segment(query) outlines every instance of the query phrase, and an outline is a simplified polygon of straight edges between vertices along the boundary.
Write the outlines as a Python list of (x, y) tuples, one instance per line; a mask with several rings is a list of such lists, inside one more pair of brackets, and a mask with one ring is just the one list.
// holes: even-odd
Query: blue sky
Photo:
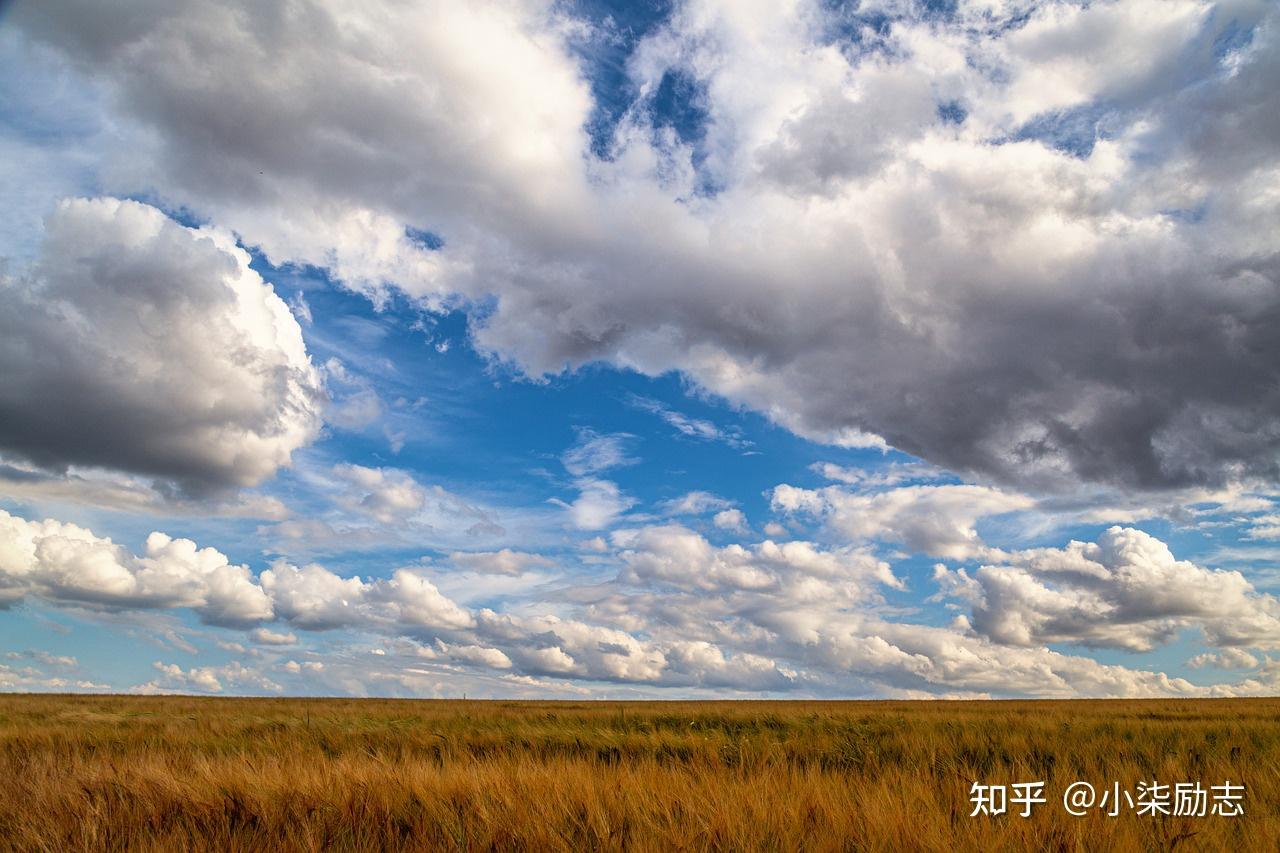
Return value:
[(1057, 2), (798, 4), (428, 4), (391, 26), (374, 10), (317, 0), (287, 14), (246, 7), (237, 16), (179, 2), (159, 18), (131, 5), (108, 21), (79, 3), (14, 4), (0, 25), (0, 192), (13, 215), (0, 231), (0, 671), (3, 689), (394, 696), (1109, 696), (1273, 693), (1280, 673), (1278, 353), (1274, 223), (1280, 159), (1272, 129), (1280, 21), (1270, 3)]

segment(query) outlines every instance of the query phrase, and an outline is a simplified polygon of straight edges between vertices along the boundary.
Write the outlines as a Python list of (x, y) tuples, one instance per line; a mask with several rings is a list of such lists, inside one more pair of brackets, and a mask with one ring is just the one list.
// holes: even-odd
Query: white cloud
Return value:
[(735, 508), (721, 511), (714, 515), (712, 521), (715, 526), (723, 530), (740, 533), (745, 533), (748, 529), (747, 519), (741, 510)]
[(1256, 669), (1259, 665), (1258, 659), (1251, 654), (1241, 649), (1235, 648), (1229, 648), (1217, 653), (1204, 653), (1196, 655), (1187, 661), (1186, 665), (1191, 668), (1200, 668), (1208, 666), (1223, 669)]
[(189, 607), (213, 624), (242, 625), (272, 618), (271, 601), (254, 580), (247, 566), (230, 564), (226, 556), (211, 548), (198, 548), (194, 542), (154, 532), (147, 539), (144, 554), (139, 556), (81, 527), (52, 520), (33, 522), (0, 511), (0, 594), (10, 602), (32, 594), (56, 602), (112, 609)]
[(562, 462), (566, 470), (575, 477), (585, 477), (603, 472), (610, 469), (636, 464), (639, 460), (628, 453), (627, 447), (636, 437), (626, 433), (600, 434), (585, 429), (579, 431), (577, 443), (563, 455)]
[(659, 400), (633, 395), (629, 398), (632, 405), (656, 415), (661, 418), (683, 436), (700, 440), (724, 443), (734, 448), (743, 449), (751, 447), (752, 443), (743, 438), (736, 430), (728, 430), (720, 427), (710, 421), (692, 417), (668, 407)]
[(356, 494), (353, 504), (380, 522), (389, 524), (417, 514), (425, 507), (428, 492), (407, 472), (395, 469), (366, 467), (342, 462), (333, 469), (335, 475), (355, 488)]
[(343, 578), (314, 563), (301, 568), (277, 560), (271, 567), (260, 574), (260, 583), (272, 599), (277, 615), (302, 629), (320, 630), (358, 623), (362, 617), (359, 611), (368, 586), (358, 577)]
[(351, 393), (326, 410), (326, 421), (340, 428), (355, 431), (360, 430), (379, 419), (383, 413), (382, 401), (376, 391), (367, 388)]
[(454, 547), (480, 539), (489, 541), (509, 535), (502, 522), (510, 514), (525, 528), (511, 533), (512, 537), (526, 532), (536, 514), (516, 508), (499, 510), (450, 491), (437, 484), (422, 483), (412, 471), (390, 467), (370, 467), (344, 462), (325, 469), (304, 468), (298, 475), (332, 505), (305, 518), (294, 518), (260, 530), (261, 534), (279, 537), (275, 552), (294, 554), (321, 551), (338, 544), (344, 549), (384, 547), (393, 542), (412, 543), (427, 538), (437, 547), (445, 543)]
[(74, 656), (62, 655), (55, 655), (43, 650), (28, 649), (22, 652), (9, 652), (5, 654), (5, 658), (11, 660), (31, 660), (42, 666), (65, 670), (74, 670), (79, 669), (79, 662)]
[(918, 462), (894, 462), (884, 466), (872, 467), (847, 467), (829, 463), (814, 463), (810, 469), (829, 480), (857, 487), (863, 491), (871, 489), (894, 487), (909, 483), (929, 483), (946, 477), (945, 472), (932, 466)]
[(250, 633), (250, 638), (256, 643), (263, 645), (281, 646), (286, 645), (293, 645), (297, 643), (297, 636), (291, 632), (278, 632), (270, 630), (266, 628), (261, 627), (254, 630)]
[(1007, 554), (999, 564), (981, 566), (971, 577), (964, 569), (951, 571), (939, 565), (935, 573), (944, 593), (972, 604), (972, 627), (977, 633), (1002, 643), (1027, 646), (1061, 642), (1142, 651), (1171, 642), (1184, 628), (1201, 627), (1207, 641), (1214, 646), (1280, 648), (1280, 601), (1257, 591), (1239, 572), (1207, 569), (1174, 558), (1167, 546), (1155, 537), (1133, 528), (1111, 527), (1094, 543), (1073, 542), (1061, 549), (1045, 548)]
[(798, 541), (776, 544), (770, 539), (749, 548), (738, 545), (716, 548), (700, 535), (676, 524), (619, 531), (614, 534), (615, 544), (622, 548), (620, 556), (626, 567), (625, 578), (646, 583), (659, 582), (690, 590), (745, 590), (775, 593), (779, 604), (799, 600), (852, 601), (869, 598), (878, 583), (901, 589), (903, 583), (894, 576), (888, 564), (858, 549), (823, 551), (810, 543)]
[(260, 673), (235, 662), (219, 667), (208, 666), (183, 669), (179, 665), (156, 662), (152, 666), (161, 674), (157, 679), (134, 688), (133, 692), (148, 693), (223, 693), (226, 683), (240, 688), (249, 687), (263, 692), (280, 693), (283, 688)]
[(1251, 526), (1246, 538), (1260, 540), (1280, 540), (1280, 514), (1271, 513), (1254, 517), (1250, 522)]
[(733, 508), (733, 502), (705, 491), (696, 490), (687, 493), (679, 497), (662, 502), (659, 507), (666, 513), (672, 515), (700, 515), (710, 512), (718, 512)]
[(359, 576), (344, 578), (321, 566), (313, 564), (300, 568), (278, 560), (260, 575), (261, 586), (271, 595), (278, 615), (293, 625), (306, 630), (321, 630), (353, 625), (430, 631), (468, 627), (473, 619), (468, 612), (441, 594), (431, 582), (407, 569), (396, 570), (390, 579), (362, 580)]
[(791, 537), (790, 531), (782, 525), (776, 522), (768, 522), (764, 528), (764, 533), (769, 536), (775, 539), (783, 539)]
[(554, 566), (554, 562), (540, 555), (516, 551), (504, 548), (498, 551), (488, 552), (452, 552), (448, 558), (451, 563), (462, 568), (484, 574), (520, 575), (533, 570), (550, 568)]
[(492, 669), (506, 670), (512, 668), (513, 664), (509, 657), (499, 649), (473, 645), (452, 645), (438, 639), (433, 646), (419, 647), (416, 651), (419, 656), (434, 659), (473, 664)]
[(832, 531), (852, 541), (885, 541), (903, 544), (911, 551), (960, 560), (980, 557), (989, 551), (974, 526), (981, 519), (1033, 508), (1035, 502), (1027, 497), (977, 485), (931, 485), (909, 486), (868, 494), (833, 486), (810, 490), (783, 484), (773, 490), (771, 504), (776, 512), (807, 515), (821, 519)]
[(623, 493), (616, 483), (608, 480), (585, 478), (574, 481), (579, 491), (578, 497), (570, 504), (553, 498), (552, 502), (563, 507), (566, 511), (570, 525), (578, 530), (591, 531), (610, 528), (636, 501)]
[(0, 663), (0, 689), (13, 692), (70, 692), (111, 690), (113, 686), (87, 679), (73, 678), (62, 676), (52, 676), (34, 667), (24, 667), (16, 668)]
[[(1257, 660), (1240, 646), (1274, 648), (1280, 637), (1277, 605), (1231, 572), (1213, 572), (1174, 559), (1163, 544), (1138, 531), (1113, 528), (1098, 543), (1007, 553), (1005, 566), (980, 568), (975, 576), (940, 569), (944, 591), (972, 604), (974, 615), (946, 628), (888, 619), (884, 591), (905, 588), (886, 562), (857, 547), (830, 548), (803, 541), (715, 547), (699, 534), (674, 524), (614, 531), (618, 576), (564, 589), (557, 614), (536, 596), (507, 612), (463, 607), (415, 570), (397, 569), (387, 578), (344, 577), (316, 564), (300, 568), (279, 561), (250, 583), (287, 630), (264, 627), (250, 636), (256, 643), (283, 644), (302, 632), (348, 627), (366, 651), (370, 637), (382, 637), (373, 652), (387, 663), (366, 672), (413, 674), (400, 649), (407, 642), (414, 658), (471, 680), (483, 671), (665, 688), (878, 695), (1193, 696), (1265, 692), (1278, 678), (1267, 663), (1245, 680), (1202, 688), (1177, 678), (1050, 651), (1045, 642), (1136, 647), (1170, 637), (1169, 627), (1202, 627), (1217, 656), (1196, 658), (1195, 664), (1237, 669)], [(6, 515), (0, 546), (0, 569), (9, 588), (74, 606), (207, 608), (198, 577), (225, 567), (214, 552), (153, 535), (164, 570), (126, 554), (117, 546), (71, 524), (26, 522)], [(188, 668), (157, 663), (158, 678), (135, 689), (147, 692), (279, 691), (279, 685), (242, 663)], [(349, 692), (366, 689), (345, 661), (350, 649), (324, 661), (278, 665), (289, 675), (307, 674)], [(52, 686), (47, 675), (0, 667), (0, 684)], [(49, 546), (77, 551), (75, 558), (42, 565)], [(32, 655), (31, 660), (61, 666), (58, 658)], [(1014, 575), (1031, 583), (1004, 583)]]

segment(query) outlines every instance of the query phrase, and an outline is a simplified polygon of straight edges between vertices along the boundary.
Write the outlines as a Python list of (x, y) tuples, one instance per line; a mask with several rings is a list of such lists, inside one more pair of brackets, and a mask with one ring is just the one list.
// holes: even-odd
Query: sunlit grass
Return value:
[[(456, 850), (730, 850), (1277, 850), (1280, 844), (1280, 700), (869, 703), (767, 702), (586, 703), (0, 696), (0, 848), (53, 851), (114, 849), (321, 850), (443, 849)], [(1061, 793), (1073, 780), (1129, 785), (1154, 778), (1162, 782), (1246, 783), (1244, 817), (1072, 817), (1062, 808)], [(1048, 801), (1030, 817), (970, 818), (969, 787), (974, 781), (994, 784), (1044, 780)]]

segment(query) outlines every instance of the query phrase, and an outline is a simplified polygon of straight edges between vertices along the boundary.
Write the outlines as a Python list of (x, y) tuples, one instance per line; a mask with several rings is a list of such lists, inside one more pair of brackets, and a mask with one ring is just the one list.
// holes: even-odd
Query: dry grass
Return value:
[[(1280, 850), (1280, 700), (868, 703), (556, 703), (0, 696), (0, 846), (20, 850), (599, 850)], [(1073, 780), (1132, 783), (1154, 777), (1162, 781), (1245, 782), (1247, 815), (1237, 818), (1070, 817), (1061, 807), (1061, 791)], [(969, 784), (1044, 780), (1049, 801), (1030, 817), (970, 818)]]

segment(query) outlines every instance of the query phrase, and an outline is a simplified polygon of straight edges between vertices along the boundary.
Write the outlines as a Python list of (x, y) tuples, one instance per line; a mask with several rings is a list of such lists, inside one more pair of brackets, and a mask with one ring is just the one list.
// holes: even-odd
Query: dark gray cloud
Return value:
[(113, 199), (65, 201), (48, 220), (41, 258), (21, 274), (0, 280), (0, 453), (58, 471), (73, 465), (108, 468), (150, 475), (191, 494), (257, 483), (289, 461), (291, 452), (310, 440), (319, 429), (320, 380), (307, 355), (299, 327), (285, 305), (248, 265), (248, 256), (228, 235), (183, 228), (149, 205)]

